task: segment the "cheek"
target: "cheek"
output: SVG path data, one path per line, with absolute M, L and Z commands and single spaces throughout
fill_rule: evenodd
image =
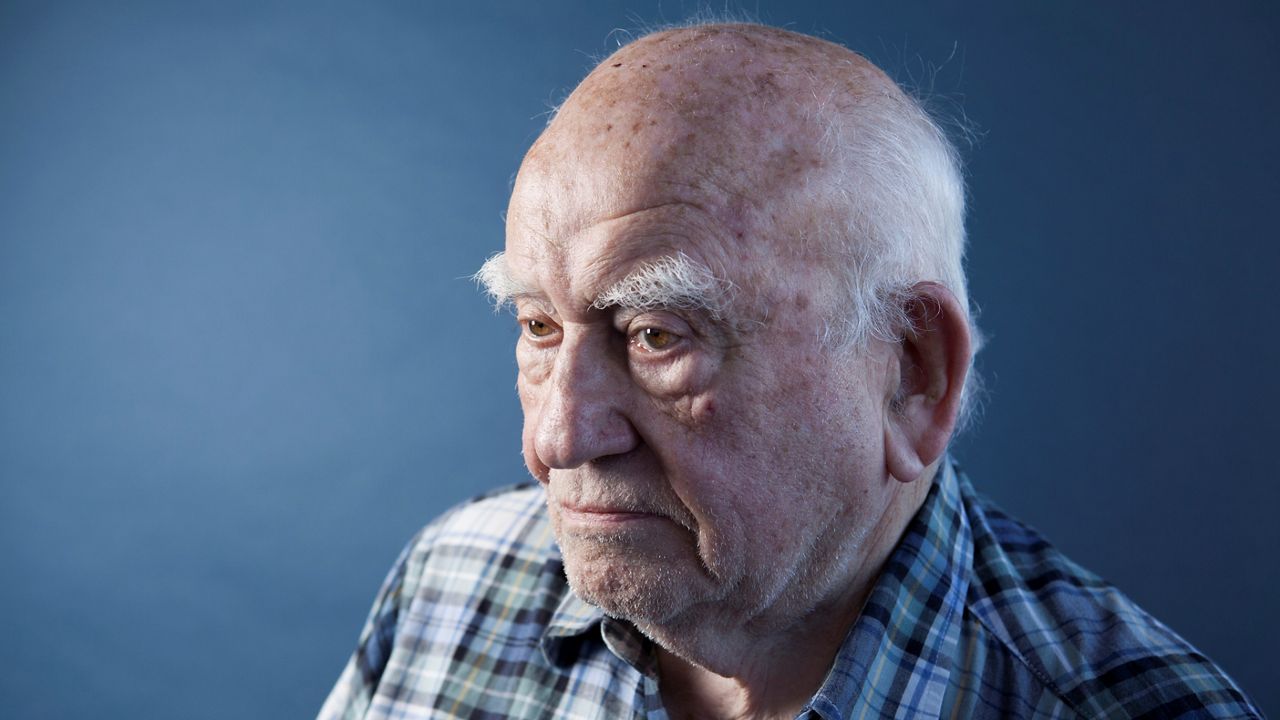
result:
M 538 460 L 535 448 L 535 439 L 541 407 L 540 387 L 529 382 L 522 371 L 517 378 L 517 389 L 522 409 L 523 418 L 522 439 L 522 454 L 527 468 L 532 476 L 542 483 L 547 483 L 549 475 L 549 468 Z
M 537 385 L 542 383 L 549 375 L 554 365 L 555 353 L 545 348 L 532 347 L 523 341 L 519 341 L 516 346 L 516 358 L 518 370 L 518 387 L 521 391 L 521 399 L 524 400 L 524 388 L 526 384 Z
M 527 463 L 533 472 L 533 441 L 545 395 L 547 391 L 547 382 L 554 364 L 554 354 L 537 348 L 530 348 L 521 343 L 517 347 L 516 356 L 518 369 L 516 386 L 524 420 L 522 439 L 523 450 Z M 534 476 L 542 477 L 535 471 Z
M 691 353 L 674 361 L 658 364 L 632 363 L 631 374 L 638 388 L 651 398 L 659 410 L 690 429 L 702 426 L 714 418 L 717 406 L 712 382 L 717 363 L 705 355 Z

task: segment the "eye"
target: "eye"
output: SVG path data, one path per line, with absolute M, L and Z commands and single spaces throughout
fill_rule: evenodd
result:
M 530 319 L 524 322 L 525 329 L 530 335 L 539 338 L 548 336 L 552 334 L 554 330 L 550 325 L 545 322 L 535 319 Z
M 679 336 L 668 331 L 652 327 L 647 327 L 639 331 L 635 336 L 635 342 L 642 350 L 651 351 L 663 350 L 669 348 L 679 340 Z

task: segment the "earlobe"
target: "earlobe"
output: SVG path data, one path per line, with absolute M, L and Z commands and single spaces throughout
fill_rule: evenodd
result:
M 950 291 L 938 283 L 927 282 L 914 285 L 902 301 L 909 327 L 903 328 L 897 354 L 896 386 L 885 408 L 885 452 L 887 471 L 901 482 L 911 482 L 919 478 L 944 452 L 954 430 L 971 356 L 971 342 L 966 314 Z
M 891 416 L 885 424 L 885 442 L 886 464 L 889 474 L 900 482 L 908 483 L 920 478 L 926 466 L 911 440 L 903 431 L 902 423 L 896 421 Z

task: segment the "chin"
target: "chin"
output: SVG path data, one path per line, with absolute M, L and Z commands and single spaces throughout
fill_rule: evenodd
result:
M 561 545 L 569 585 L 581 599 L 600 608 L 608 615 L 630 621 L 638 626 L 667 624 L 696 602 L 696 590 L 705 582 L 705 578 L 691 577 L 681 567 L 686 564 L 663 554 L 633 553 L 623 548 L 589 541 L 573 540 Z

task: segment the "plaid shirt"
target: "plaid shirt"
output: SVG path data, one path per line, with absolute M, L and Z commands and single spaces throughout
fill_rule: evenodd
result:
M 927 499 L 890 558 L 823 683 L 800 716 L 827 720 L 867 718 L 1141 718 L 1262 717 L 1243 692 L 1204 656 L 1109 585 L 1060 555 L 1033 531 L 985 503 L 951 464 L 946 462 Z M 454 509 L 421 531 L 404 551 L 380 591 L 357 648 L 320 713 L 320 718 L 664 718 L 652 645 L 629 624 L 603 615 L 568 589 L 539 486 L 526 486 L 494 493 Z

